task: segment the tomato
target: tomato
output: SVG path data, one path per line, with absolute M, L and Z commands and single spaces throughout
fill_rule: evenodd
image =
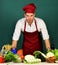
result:
M 4 63 L 5 59 L 4 61 L 4 57 L 0 56 L 0 63 Z
M 22 59 L 24 59 L 24 56 L 22 55 L 19 57 Z
M 24 58 L 23 54 L 23 50 L 21 49 L 20 48 L 17 52 L 17 53 L 22 60 Z

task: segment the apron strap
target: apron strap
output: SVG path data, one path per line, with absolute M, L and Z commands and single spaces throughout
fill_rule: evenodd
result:
M 26 25 L 26 19 L 25 21 L 24 27 L 24 31 L 25 33 Z
M 36 30 L 38 31 L 36 20 L 34 18 L 35 22 Z

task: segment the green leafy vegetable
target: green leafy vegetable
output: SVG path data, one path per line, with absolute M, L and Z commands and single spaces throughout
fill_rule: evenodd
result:
M 58 49 L 56 49 L 52 50 L 52 51 L 56 57 L 56 60 L 58 60 Z
M 14 57 L 13 56 L 14 54 L 10 51 L 8 51 L 4 56 L 6 62 L 11 62 Z
M 9 51 L 4 55 L 5 61 L 6 62 L 13 62 L 11 61 L 16 62 L 21 62 L 21 58 L 20 60 L 19 57 L 17 54 L 13 54 L 13 52 Z

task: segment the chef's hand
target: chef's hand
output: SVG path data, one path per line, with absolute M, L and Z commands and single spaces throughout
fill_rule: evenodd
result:
M 17 52 L 16 48 L 17 44 L 17 41 L 13 40 L 12 42 L 12 46 L 11 50 L 15 55 Z
M 51 49 L 52 48 L 47 48 L 47 51 L 50 51 Z
M 15 49 L 17 46 L 17 42 L 18 41 L 14 40 L 12 42 L 12 49 Z
M 11 48 L 11 53 L 12 51 L 15 55 L 17 52 L 16 48 Z
M 47 51 L 51 49 L 50 45 L 50 41 L 51 40 L 47 39 L 46 38 L 45 43 Z

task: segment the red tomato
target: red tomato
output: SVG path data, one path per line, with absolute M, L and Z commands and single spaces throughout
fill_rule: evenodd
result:
M 19 49 L 17 52 L 17 53 L 21 59 L 24 59 L 23 53 L 23 49 Z
M 24 59 L 24 56 L 22 55 L 19 57 L 22 59 Z
M 4 61 L 4 57 L 0 56 L 0 63 L 4 63 L 5 59 Z

